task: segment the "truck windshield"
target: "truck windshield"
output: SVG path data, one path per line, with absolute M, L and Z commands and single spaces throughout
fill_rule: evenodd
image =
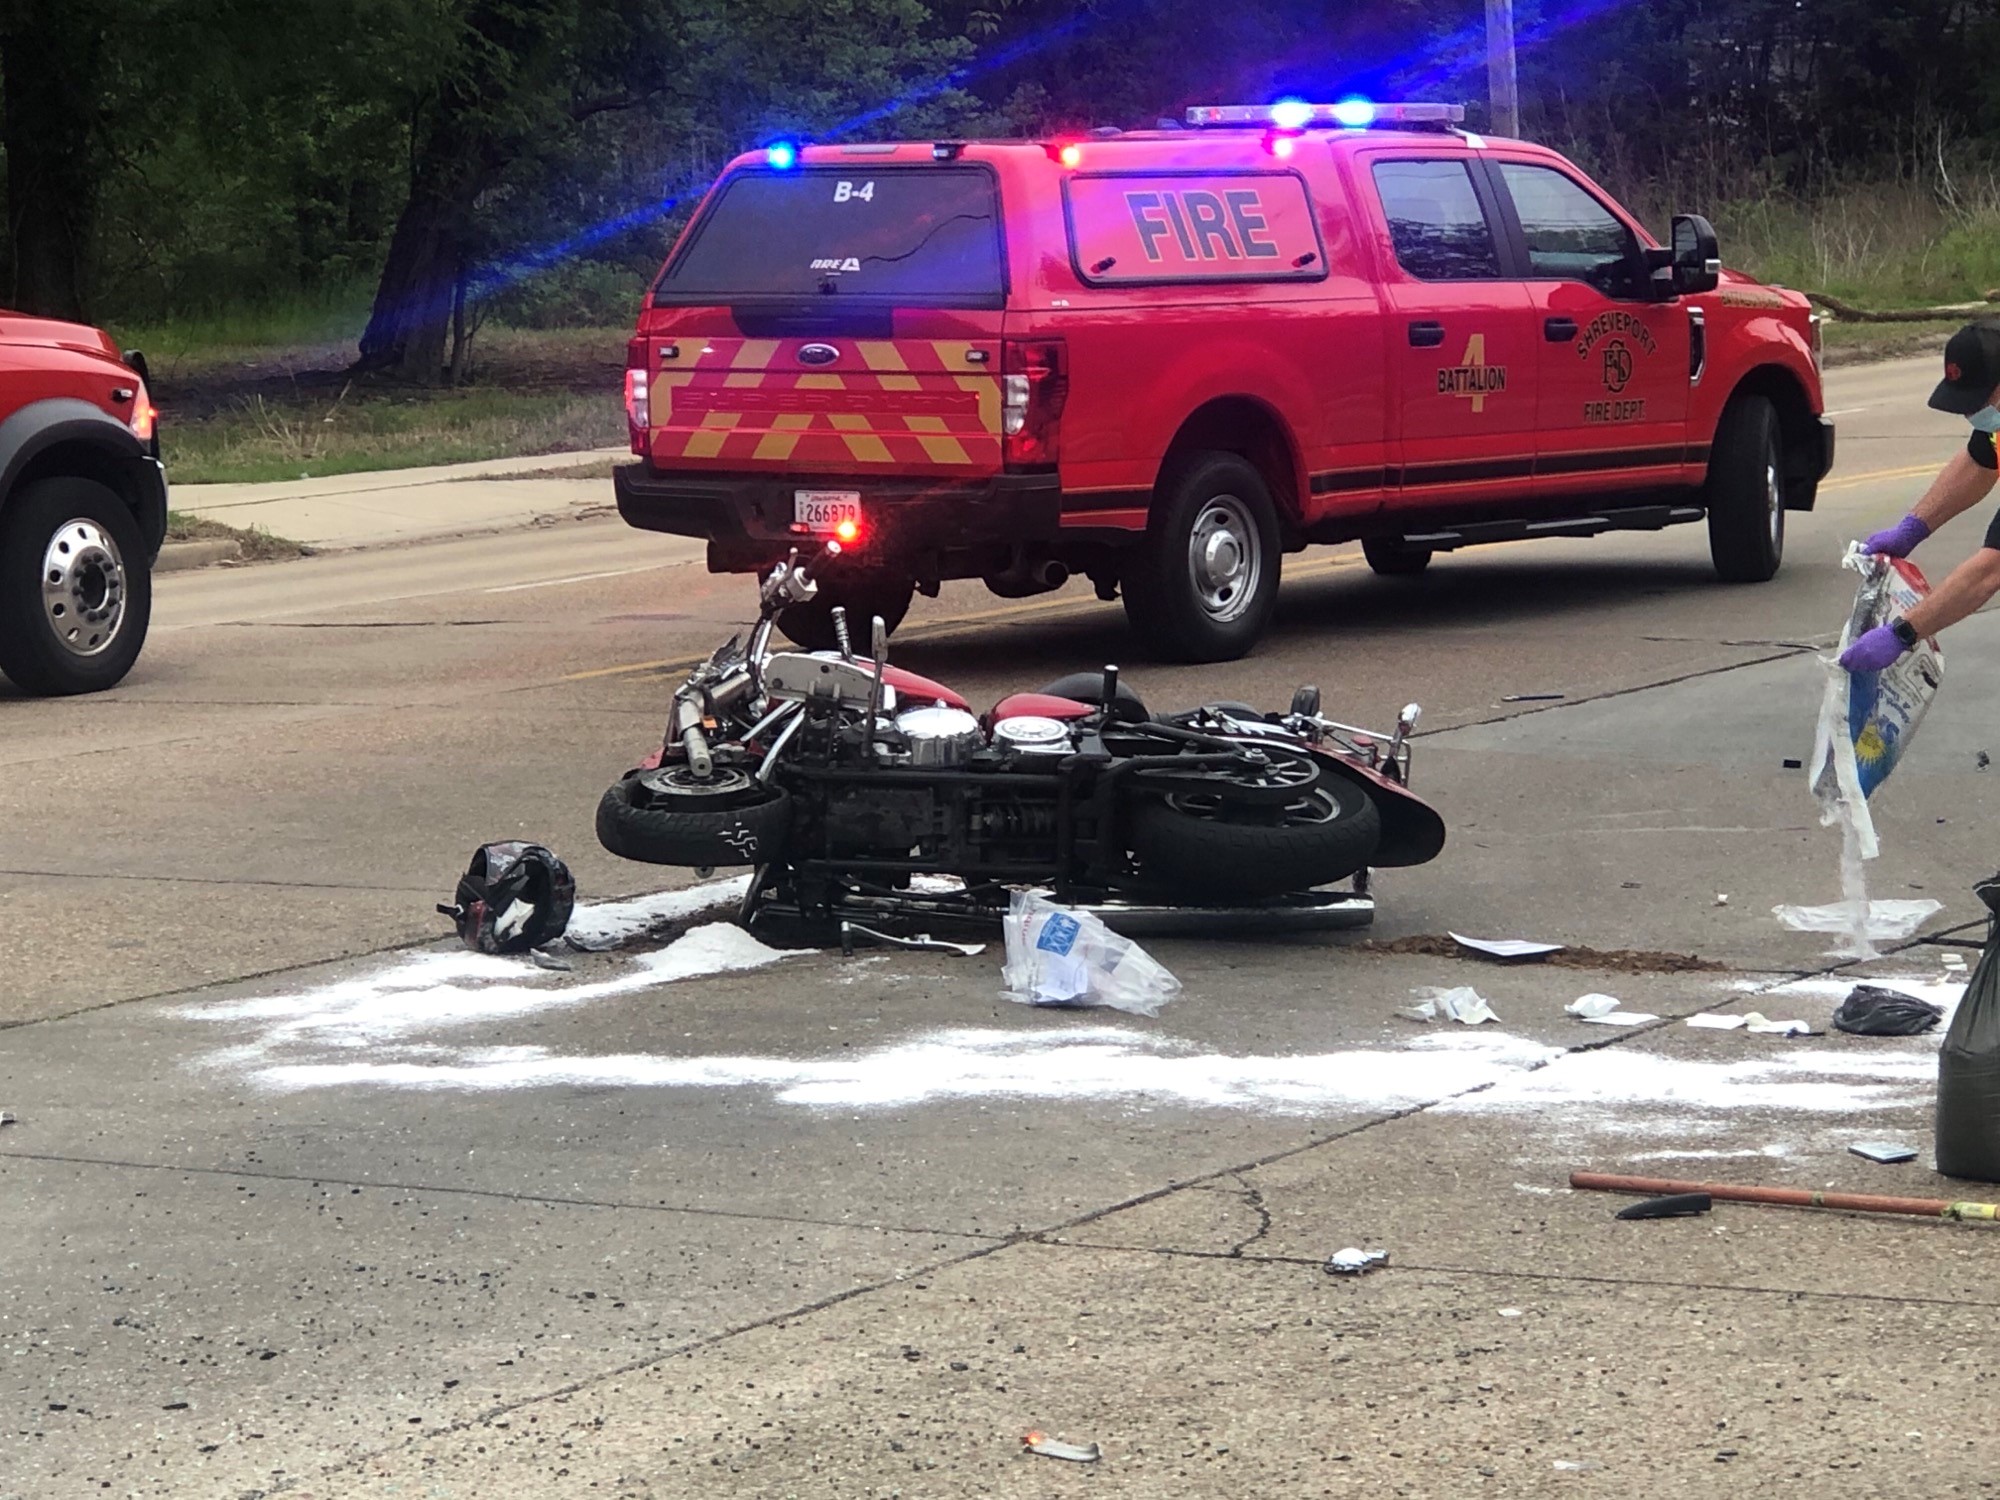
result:
M 655 286 L 656 303 L 716 303 L 758 298 L 863 297 L 937 305 L 998 306 L 1004 292 L 995 183 L 984 169 L 867 167 L 742 172 L 727 182 Z

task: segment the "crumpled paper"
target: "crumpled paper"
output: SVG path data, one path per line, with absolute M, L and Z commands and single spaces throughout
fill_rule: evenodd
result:
M 1416 1005 L 1400 1008 L 1397 1014 L 1408 1019 L 1425 1022 L 1449 1020 L 1469 1025 L 1501 1020 L 1486 1001 L 1472 987 L 1457 987 L 1448 989 L 1419 989 L 1412 992 L 1421 998 Z

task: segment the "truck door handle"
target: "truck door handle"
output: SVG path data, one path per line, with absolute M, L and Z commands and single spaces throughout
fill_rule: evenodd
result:
M 1574 319 L 1566 317 L 1550 317 L 1545 320 L 1544 326 L 1545 340 L 1556 343 L 1567 342 L 1575 338 L 1578 332 L 1578 325 Z
M 1410 346 L 1420 348 L 1436 347 L 1444 343 L 1445 331 L 1442 323 L 1433 321 L 1412 321 L 1408 326 L 1408 335 Z

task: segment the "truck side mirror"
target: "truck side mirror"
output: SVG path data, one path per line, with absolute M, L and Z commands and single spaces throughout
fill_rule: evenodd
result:
M 1690 295 L 1714 291 L 1718 285 L 1721 266 L 1717 236 L 1710 222 L 1699 215 L 1677 215 L 1672 220 L 1670 238 L 1672 257 L 1671 268 L 1672 284 L 1676 295 Z

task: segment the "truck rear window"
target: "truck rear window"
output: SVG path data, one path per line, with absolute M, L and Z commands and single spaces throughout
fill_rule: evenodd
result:
M 998 306 L 1004 293 L 996 186 L 990 173 L 980 168 L 881 168 L 858 164 L 856 168 L 742 172 L 727 181 L 655 288 L 656 302 L 719 303 L 762 298 L 861 297 L 935 305 Z
M 1327 272 L 1313 209 L 1302 180 L 1290 172 L 1078 174 L 1064 183 L 1075 272 L 1091 286 L 1166 282 L 1320 280 Z

